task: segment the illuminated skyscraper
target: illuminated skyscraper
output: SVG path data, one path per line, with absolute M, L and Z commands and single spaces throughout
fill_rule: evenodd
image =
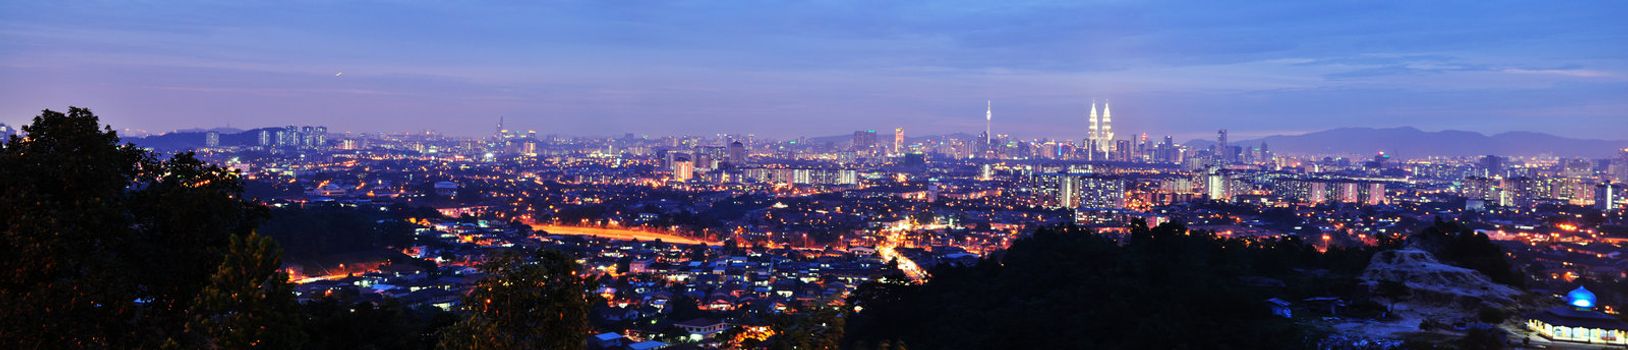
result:
M 1099 133 L 1100 124 L 1099 117 L 1097 110 L 1096 102 L 1092 101 L 1088 122 L 1089 124 L 1088 128 L 1087 143 L 1093 143 L 1099 141 L 1100 131 Z M 1087 145 L 1089 148 L 1091 145 Z
M 904 151 L 904 146 L 905 140 L 903 127 L 895 129 L 894 139 L 892 153 L 896 155 L 902 155 Z
M 219 147 L 220 143 L 220 132 L 211 130 L 206 132 L 205 137 L 205 147 L 213 148 L 214 147 Z
M 994 138 L 992 134 L 992 102 L 986 100 L 986 129 L 978 141 L 976 153 L 986 158 L 995 158 Z
M 505 117 L 501 116 L 495 128 L 493 137 L 496 139 L 502 139 L 506 131 L 504 124 L 504 118 Z
M 1599 210 L 1607 212 L 1613 211 L 1617 209 L 1616 198 L 1616 184 L 1609 182 L 1604 182 L 1596 186 L 1595 193 L 1595 205 Z
M 694 163 L 691 161 L 686 159 L 684 160 L 680 160 L 674 163 L 672 180 L 676 181 L 685 182 L 693 178 L 695 171 Z
M 1111 126 L 1111 116 L 1110 103 L 1105 101 L 1102 115 L 1100 131 L 1100 139 L 1105 142 L 1111 142 L 1116 138 Z
M 986 150 L 991 150 L 992 152 L 993 146 L 992 141 L 993 137 L 992 132 L 992 101 L 986 100 L 986 129 L 983 136 L 984 136 L 983 143 Z
M 1208 168 L 1206 172 L 1205 185 L 1206 194 L 1209 199 L 1219 201 L 1230 201 L 1230 194 L 1227 188 L 1227 175 L 1218 167 L 1213 166 Z

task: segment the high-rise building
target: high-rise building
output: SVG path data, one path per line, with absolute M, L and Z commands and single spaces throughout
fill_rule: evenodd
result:
M 1215 159 L 1216 164 L 1226 164 L 1231 162 L 1226 157 L 1230 150 L 1228 143 L 1228 131 L 1225 129 L 1218 129 L 1218 141 L 1212 155 Z
M 994 147 L 992 131 L 992 101 L 986 100 L 986 129 L 982 135 L 980 135 L 979 146 L 979 151 L 985 158 L 993 158 L 995 152 Z
M 674 164 L 672 180 L 681 182 L 688 181 L 694 177 L 694 163 L 688 160 L 680 160 Z
M 1121 160 L 1131 160 L 1118 153 L 1139 154 L 1135 150 L 1128 147 L 1124 150 L 1118 150 L 1112 126 L 1111 109 L 1109 103 L 1105 102 L 1100 117 L 1094 100 L 1091 105 L 1088 117 L 1088 134 L 1083 145 L 1086 151 L 1086 160 L 1101 160 L 1105 158 Z
M 728 162 L 733 165 L 738 166 L 746 165 L 747 154 L 745 145 L 742 142 L 737 141 L 730 143 L 728 149 Z
M 1596 186 L 1594 198 L 1595 202 L 1595 207 L 1600 210 L 1608 212 L 1615 211 L 1618 207 L 1616 201 L 1617 187 L 1616 183 L 1608 182 L 1601 183 Z
M 902 127 L 895 129 L 893 145 L 892 150 L 892 154 L 897 155 L 902 155 L 904 151 L 904 145 L 905 141 L 904 132 Z
M 694 161 L 695 167 L 709 171 L 715 170 L 719 168 L 721 164 L 727 161 L 728 154 L 727 147 L 723 146 L 703 146 L 698 148 L 696 153 L 697 157 Z
M 1211 166 L 1206 170 L 1205 187 L 1206 193 L 1209 199 L 1219 201 L 1229 201 L 1231 197 L 1228 188 L 1227 178 L 1224 172 L 1217 166 Z
M 1118 161 L 1131 161 L 1132 159 L 1133 149 L 1131 140 L 1115 140 L 1113 152 L 1115 155 L 1113 158 Z
M 1179 158 L 1180 153 L 1173 141 L 1173 137 L 1169 136 L 1165 136 L 1157 147 L 1158 159 L 1160 162 L 1169 163 L 1179 163 L 1182 161 Z
M 695 168 L 694 157 L 690 154 L 673 151 L 667 151 L 667 157 L 669 164 L 670 170 L 672 174 L 672 179 L 678 181 L 687 181 L 693 177 Z
M 1123 178 L 1094 175 L 1049 175 L 1055 176 L 1056 186 L 1056 207 L 1063 208 L 1120 209 L 1125 206 L 1125 182 Z
M 1088 120 L 1089 125 L 1088 127 L 1087 144 L 1086 146 L 1088 150 L 1093 152 L 1097 150 L 1093 148 L 1100 140 L 1100 121 L 1097 109 L 1096 103 L 1093 99 L 1090 109 Z
M 1615 181 L 1621 183 L 1628 183 L 1628 148 L 1623 148 L 1618 157 L 1608 165 L 1608 172 L 1613 176 Z
M 278 145 L 282 147 L 298 147 L 300 144 L 303 137 L 300 132 L 301 129 L 296 126 L 290 125 L 284 127 L 280 136 L 279 143 Z
M 1275 163 L 1275 157 L 1270 151 L 1267 144 L 1264 142 L 1262 142 L 1259 147 L 1259 159 L 1262 163 L 1271 164 Z
M 269 129 L 261 129 L 258 134 L 258 145 L 262 147 L 269 147 L 273 145 L 272 131 Z
M 1105 101 L 1102 115 L 1100 131 L 1100 138 L 1106 142 L 1112 142 L 1116 138 L 1111 126 L 1111 116 L 1110 103 Z
M 504 138 L 507 131 L 504 125 L 504 117 L 500 115 L 500 118 L 496 125 L 493 136 L 494 140 L 500 140 Z
M 212 148 L 220 146 L 220 133 L 217 131 L 207 131 L 205 134 L 205 147 Z
M 1487 155 L 1480 160 L 1478 166 L 1481 173 L 1481 176 L 1490 178 L 1495 177 L 1502 177 L 1506 176 L 1507 159 L 1506 158 L 1494 155 Z
M 865 130 L 863 131 L 854 131 L 852 138 L 852 150 L 863 155 L 868 155 L 876 151 L 878 144 L 876 130 Z
M 1144 132 L 1138 136 L 1135 147 L 1134 157 L 1136 161 L 1145 161 L 1152 158 L 1151 151 L 1153 147 L 1149 140 L 1148 134 Z

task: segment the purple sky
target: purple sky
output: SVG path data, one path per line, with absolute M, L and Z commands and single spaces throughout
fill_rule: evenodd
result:
M 1084 137 L 1086 108 L 1092 99 L 1112 99 L 1116 132 L 1208 138 L 1216 128 L 1230 128 L 1235 138 L 1353 126 L 1408 126 L 1488 132 L 1537 131 L 1575 137 L 1628 140 L 1628 1 L 1421 1 L 1147 2 L 1143 1 L 977 2 L 802 1 L 788 2 L 694 1 L 563 1 L 540 5 L 462 1 L 276 1 L 18 1 L 0 2 L 0 123 L 19 125 L 43 108 L 90 107 L 116 127 L 156 131 L 229 125 L 243 128 L 290 124 L 319 124 L 346 131 L 404 131 L 430 128 L 461 135 L 485 134 L 501 114 L 513 128 L 568 135 L 754 133 L 767 136 L 830 135 L 903 126 L 910 135 L 981 131 L 984 99 L 995 101 L 995 131 L 1027 137 Z

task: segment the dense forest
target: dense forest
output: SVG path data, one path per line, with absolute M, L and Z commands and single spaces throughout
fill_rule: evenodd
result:
M 407 222 L 399 211 L 381 211 L 335 205 L 313 204 L 309 205 L 271 209 L 270 219 L 259 227 L 259 232 L 276 240 L 284 246 L 286 260 L 295 261 L 319 260 L 335 256 L 373 255 L 399 249 L 414 243 L 413 225 Z
M 1328 266 L 1350 263 L 1334 256 L 1320 254 L 1294 239 L 1256 243 L 1194 234 L 1179 225 L 1167 224 L 1152 228 L 1137 225 L 1123 243 L 1073 227 L 1042 229 L 1014 243 L 1006 253 L 973 266 L 938 269 L 930 282 L 920 286 L 871 284 L 856 294 L 854 303 L 860 310 L 847 322 L 849 341 L 859 344 L 901 341 L 917 349 L 1070 348 L 1204 348 L 1219 349 L 1300 348 L 1312 343 L 1312 335 L 1287 320 L 1271 315 L 1264 301 L 1274 296 L 1265 288 L 1249 285 L 1244 277 L 1286 274 L 1286 268 Z

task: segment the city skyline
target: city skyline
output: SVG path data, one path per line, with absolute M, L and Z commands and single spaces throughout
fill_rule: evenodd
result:
M 1055 349 L 1566 349 L 1628 347 L 1628 98 L 1628 2 L 1414 1 L 934 1 L 543 1 L 57 1 L 0 1 L 0 194 L 0 301 L 0 342 L 5 348 L 754 350 Z
M 155 131 L 233 125 L 329 124 L 337 130 L 434 129 L 457 135 L 481 135 L 492 118 L 505 115 L 513 125 L 559 134 L 748 132 L 771 137 L 838 135 L 857 128 L 905 128 L 915 134 L 977 133 L 977 100 L 993 100 L 1004 105 L 995 131 L 1021 137 L 1084 138 L 1090 98 L 1121 102 L 1121 130 L 1190 139 L 1227 127 L 1244 137 L 1298 133 L 1342 127 L 1400 127 L 1483 132 L 1536 131 L 1579 138 L 1620 139 L 1628 104 L 1616 98 L 1628 90 L 1628 64 L 1621 58 L 1628 29 L 1614 20 L 1622 4 L 1243 4 L 1183 6 L 1108 3 L 929 6 L 838 3 L 746 6 L 669 3 L 638 4 L 560 3 L 544 6 L 494 6 L 318 4 L 289 7 L 266 4 L 200 4 L 193 6 L 82 4 L 63 6 L 22 2 L 1 5 L 0 48 L 0 122 L 19 126 L 40 109 L 76 105 L 95 107 L 114 126 Z M 50 18 L 82 18 L 70 25 Z

